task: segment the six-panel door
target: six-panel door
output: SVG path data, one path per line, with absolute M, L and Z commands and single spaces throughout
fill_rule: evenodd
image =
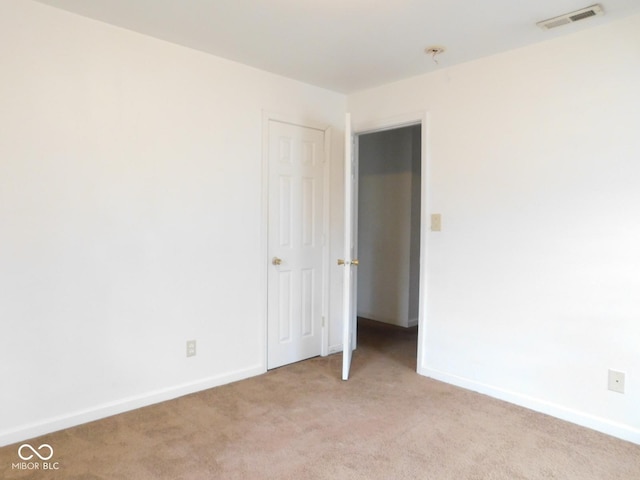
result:
M 306 359 L 320 354 L 321 350 L 323 294 L 324 207 L 324 170 L 325 166 L 324 131 L 271 120 L 269 124 L 269 166 L 268 249 L 269 255 L 268 278 L 268 369 Z

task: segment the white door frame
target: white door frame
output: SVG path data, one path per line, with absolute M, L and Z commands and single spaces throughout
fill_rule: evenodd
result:
M 354 124 L 352 134 L 354 139 L 363 134 L 395 129 L 420 124 L 421 128 L 421 191 L 420 248 L 419 296 L 418 319 L 417 374 L 426 375 L 426 352 L 423 347 L 426 336 L 426 314 L 427 282 L 428 247 L 430 228 L 429 222 L 430 202 L 429 197 L 430 193 L 429 184 L 429 128 L 427 111 L 420 111 L 386 118 L 368 121 Z M 358 209 L 357 196 L 353 199 L 356 203 L 354 222 L 357 222 Z M 357 165 L 359 164 L 358 151 L 356 142 L 355 160 Z M 356 192 L 357 190 L 358 179 L 356 176 Z M 357 237 L 355 244 L 357 253 Z
M 330 216 L 330 200 L 331 132 L 331 127 L 304 118 L 267 111 L 262 111 L 262 196 L 261 255 L 260 259 L 262 284 L 263 324 L 262 336 L 264 349 L 262 353 L 263 371 L 267 371 L 268 363 L 268 270 L 271 264 L 268 256 L 269 198 L 269 121 L 275 121 L 324 131 L 324 152 L 323 221 L 324 237 L 322 267 L 322 323 L 321 356 L 328 356 L 329 332 L 329 278 Z

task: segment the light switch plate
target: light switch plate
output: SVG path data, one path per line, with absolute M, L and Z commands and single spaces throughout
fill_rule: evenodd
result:
M 431 231 L 437 232 L 441 231 L 441 214 L 431 214 Z

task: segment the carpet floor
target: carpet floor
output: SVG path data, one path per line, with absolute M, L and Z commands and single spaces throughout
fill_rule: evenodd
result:
M 368 321 L 359 321 L 359 347 L 354 356 L 351 379 L 347 382 L 340 381 L 341 355 L 317 358 L 273 370 L 260 376 L 47 435 L 29 442 L 34 445 L 49 444 L 54 448 L 59 470 L 31 471 L 16 469 L 18 444 L 0 448 L 0 479 L 128 480 L 283 479 L 362 479 L 491 480 L 544 479 L 581 480 L 640 479 L 640 446 L 620 440 L 516 406 L 415 374 L 416 329 L 404 329 Z

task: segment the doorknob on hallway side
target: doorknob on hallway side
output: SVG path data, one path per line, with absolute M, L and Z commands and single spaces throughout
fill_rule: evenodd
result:
M 338 265 L 345 265 L 345 266 L 350 264 L 356 266 L 360 265 L 359 264 L 359 260 L 355 259 L 350 262 L 346 261 L 342 259 L 338 259 L 337 262 Z
M 273 265 L 277 266 L 282 264 L 282 259 L 281 259 L 277 257 L 273 257 L 272 262 Z

